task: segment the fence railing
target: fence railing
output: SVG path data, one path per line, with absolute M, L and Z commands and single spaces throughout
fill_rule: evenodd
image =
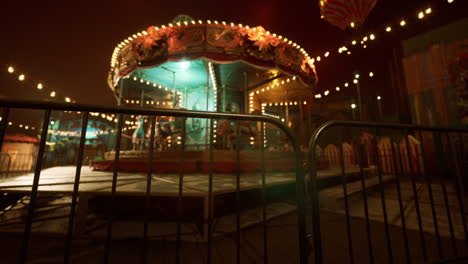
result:
M 419 263 L 463 258 L 467 256 L 468 236 L 466 214 L 468 178 L 466 173 L 468 154 L 465 141 L 468 134 L 468 129 L 345 121 L 330 121 L 319 127 L 312 136 L 309 147 L 310 195 L 311 200 L 314 258 L 316 263 L 337 261 L 336 255 L 342 255 L 341 263 Z M 323 189 L 319 184 L 318 170 L 316 164 L 319 159 L 327 159 L 331 166 L 340 170 L 341 174 L 338 185 L 332 191 Z M 318 198 L 331 200 L 337 204 L 337 210 L 326 209 Z M 352 167 L 360 168 L 357 180 L 354 184 L 346 170 Z M 345 231 L 333 232 L 330 228 L 331 224 L 324 219 L 330 216 L 330 212 L 334 213 L 332 218 L 339 223 L 333 228 Z M 330 143 L 324 135 L 331 136 L 335 140 L 335 144 Z M 376 173 L 370 174 L 364 172 L 373 169 Z M 345 241 L 339 248 L 340 241 Z M 325 148 L 319 146 L 321 140 L 322 144 Z
M 156 168 L 152 164 L 158 152 L 155 151 L 155 129 L 157 116 L 170 116 L 182 119 L 182 129 L 177 159 L 178 167 L 176 186 L 173 197 L 175 198 L 173 219 L 177 226 L 175 237 L 175 263 L 181 263 L 183 237 L 187 235 L 182 227 L 187 219 L 184 201 L 187 188 L 193 188 L 185 185 L 187 151 L 185 150 L 186 132 L 185 125 L 188 119 L 197 118 L 209 120 L 208 141 L 208 172 L 205 189 L 207 198 L 205 208 L 206 217 L 200 225 L 207 227 L 204 232 L 206 245 L 205 262 L 212 263 L 214 241 L 213 234 L 215 213 L 213 209 L 215 201 L 215 176 L 213 165 L 215 160 L 213 142 L 216 142 L 216 134 L 213 133 L 216 120 L 231 120 L 235 125 L 236 130 L 240 131 L 240 122 L 254 122 L 258 124 L 260 163 L 259 177 L 254 181 L 260 192 L 262 213 L 259 225 L 263 226 L 261 238 L 261 260 L 266 263 L 271 262 L 270 240 L 268 240 L 267 197 L 268 188 L 271 188 L 265 167 L 266 160 L 265 156 L 264 133 L 266 123 L 275 126 L 284 134 L 291 144 L 293 151 L 288 155 L 293 155 L 295 160 L 292 172 L 295 197 L 295 210 L 297 217 L 297 248 L 294 254 L 299 263 L 307 263 L 309 246 L 308 248 L 305 226 L 305 196 L 303 158 L 296 139 L 284 124 L 276 119 L 264 116 L 224 113 L 214 113 L 184 110 L 119 108 L 47 102 L 29 102 L 0 100 L 0 106 L 3 110 L 0 126 L 0 148 L 3 141 L 10 113 L 16 109 L 34 109 L 44 114 L 40 131 L 40 141 L 31 184 L 0 186 L 0 192 L 30 188 L 27 194 L 29 201 L 24 219 L 24 230 L 21 244 L 20 263 L 26 263 L 31 250 L 31 238 L 33 231 L 33 219 L 36 214 L 41 191 L 44 192 L 46 186 L 52 186 L 54 194 L 59 193 L 59 187 L 66 184 L 73 185 L 66 193 L 70 198 L 70 206 L 67 215 L 65 241 L 63 252 L 63 263 L 69 263 L 74 255 L 72 243 L 77 235 L 79 211 L 86 199 L 81 194 L 87 190 L 82 186 L 89 182 L 99 184 L 103 181 L 98 179 L 82 180 L 82 167 L 88 123 L 91 112 L 112 114 L 116 115 L 115 146 L 110 193 L 105 197 L 110 197 L 104 208 L 108 211 L 108 218 L 104 224 L 106 226 L 103 259 L 104 264 L 109 262 L 112 249 L 111 244 L 113 237 L 113 223 L 117 220 L 116 211 L 125 200 L 119 199 L 122 192 L 117 182 L 124 181 L 119 178 L 121 160 L 119 156 L 125 115 L 145 116 L 149 120 L 151 133 L 146 165 L 147 170 L 144 174 L 143 212 L 138 212 L 143 215 L 141 241 L 143 242 L 141 254 L 142 262 L 148 261 L 150 250 L 150 242 L 149 229 L 153 216 L 150 211 L 155 209 L 151 204 L 157 203 L 160 195 L 153 195 L 152 185 L 156 179 L 162 184 L 168 182 L 167 178 L 157 178 L 154 174 Z M 51 178 L 44 184 L 41 178 L 51 117 L 54 111 L 73 111 L 80 114 L 81 126 L 76 163 L 71 183 L 56 182 Z M 241 160 L 240 137 L 234 137 L 235 167 L 233 180 L 234 186 L 232 191 L 235 216 L 235 229 L 230 233 L 235 244 L 233 257 L 236 263 L 241 263 L 241 202 L 244 183 L 241 177 L 242 164 Z

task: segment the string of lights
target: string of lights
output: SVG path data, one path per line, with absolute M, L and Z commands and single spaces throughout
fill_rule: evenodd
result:
M 58 96 L 57 92 L 54 90 L 48 89 L 46 89 L 46 85 L 42 82 L 36 80 L 30 76 L 27 77 L 26 74 L 19 71 L 14 67 L 10 65 L 8 66 L 7 67 L 7 72 L 12 75 L 17 75 L 17 77 L 18 81 L 23 82 L 28 82 L 32 83 L 35 88 L 40 91 L 45 91 L 47 90 L 48 96 L 48 97 L 53 98 L 57 98 Z M 76 101 L 67 96 L 63 96 L 63 100 L 68 103 L 76 103 Z
M 389 23 L 382 27 L 380 31 L 367 33 L 360 37 L 355 38 L 347 42 L 347 44 L 340 45 L 340 47 L 336 49 L 338 55 L 352 55 L 351 47 L 357 47 L 361 46 L 365 50 L 369 44 L 376 39 L 378 34 L 389 34 L 397 29 L 406 30 L 412 19 L 408 17 L 406 18 L 402 18 L 398 21 L 396 21 Z M 431 7 L 425 7 L 427 8 L 422 8 L 416 11 L 413 20 L 422 20 L 433 14 L 433 11 Z M 311 59 L 312 64 L 322 61 L 326 58 L 329 58 L 332 52 L 326 50 L 323 54 L 323 58 L 319 55 Z M 442 0 L 451 5 L 456 0 Z M 352 24 L 351 27 L 355 27 Z
M 314 95 L 314 98 L 317 99 L 321 99 L 321 98 L 329 95 L 333 90 L 325 90 L 323 93 L 323 97 L 321 92 Z M 356 74 L 355 73 L 354 78 L 352 81 L 353 84 L 358 84 L 359 82 L 359 78 L 362 77 L 358 74 Z M 344 82 L 342 86 L 346 88 L 349 87 L 351 82 Z M 339 86 L 336 86 L 335 89 L 336 92 L 338 92 L 342 90 L 343 89 Z M 369 72 L 368 76 L 370 77 L 368 78 L 372 78 L 376 75 L 372 72 Z

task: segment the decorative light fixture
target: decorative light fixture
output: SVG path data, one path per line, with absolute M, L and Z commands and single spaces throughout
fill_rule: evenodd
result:
M 381 96 L 377 96 L 377 100 L 381 100 Z
M 10 73 L 14 73 L 14 68 L 11 66 L 8 67 L 8 72 Z
M 354 104 L 351 104 L 351 108 L 354 109 L 356 108 L 356 104 L 352 103 Z
M 43 87 L 42 83 L 38 83 L 37 88 L 38 89 L 40 90 L 44 88 Z
M 401 20 L 400 22 L 400 26 L 404 27 L 406 24 L 405 20 Z
M 385 30 L 387 31 L 385 32 L 391 32 L 392 30 L 393 29 L 389 26 L 387 26 Z
M 25 76 L 26 75 L 23 74 L 19 75 L 18 80 L 20 81 L 24 81 L 25 80 Z

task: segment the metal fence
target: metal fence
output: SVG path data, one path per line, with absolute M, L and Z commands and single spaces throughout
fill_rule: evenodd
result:
M 121 141 L 125 115 L 138 115 L 147 117 L 151 127 L 151 133 L 147 159 L 146 173 L 142 174 L 143 181 L 138 182 L 145 185 L 142 196 L 143 212 L 133 211 L 142 215 L 142 228 L 141 235 L 133 245 L 142 245 L 136 247 L 142 263 L 149 262 L 152 251 L 153 240 L 149 235 L 149 226 L 153 220 L 154 203 L 170 203 L 173 211 L 173 216 L 169 221 L 176 223 L 176 232 L 173 247 L 173 263 L 211 263 L 216 242 L 213 237 L 215 212 L 213 210 L 214 204 L 216 176 L 212 168 L 215 160 L 213 143 L 216 139 L 215 133 L 210 133 L 208 148 L 209 157 L 207 177 L 207 198 L 205 206 L 207 217 L 201 223 L 203 236 L 205 237 L 203 250 L 205 258 L 201 260 L 182 260 L 182 252 L 185 234 L 184 225 L 187 221 L 186 188 L 186 172 L 185 123 L 188 118 L 202 118 L 208 120 L 209 127 L 208 131 L 213 131 L 215 120 L 231 120 L 239 132 L 240 122 L 258 122 L 260 136 L 258 142 L 260 165 L 257 181 L 259 192 L 256 197 L 261 201 L 260 233 L 258 235 L 261 260 L 265 263 L 275 263 L 275 258 L 270 256 L 275 251 L 273 243 L 267 216 L 267 194 L 272 187 L 269 183 L 269 174 L 265 168 L 265 148 L 263 135 L 267 124 L 275 126 L 288 140 L 293 149 L 289 154 L 295 160 L 292 172 L 293 177 L 294 209 L 298 221 L 292 225 L 297 229 L 295 248 L 291 245 L 279 245 L 293 248 L 294 262 L 307 263 L 308 251 L 305 223 L 305 194 L 303 158 L 296 139 L 282 122 L 271 117 L 225 113 L 214 113 L 180 110 L 115 108 L 83 105 L 46 102 L 28 102 L 0 100 L 0 105 L 3 109 L 2 122 L 0 122 L 0 148 L 4 137 L 10 113 L 16 109 L 33 109 L 44 112 L 40 134 L 40 141 L 31 184 L 19 183 L 7 186 L 0 184 L 0 191 L 5 197 L 18 193 L 18 202 L 25 205 L 26 211 L 23 217 L 15 217 L 15 223 L 20 222 L 24 224 L 20 248 L 19 263 L 29 262 L 34 255 L 30 240 L 34 234 L 33 222 L 37 215 L 49 210 L 38 210 L 40 199 L 46 199 L 47 194 L 52 195 L 58 201 L 68 195 L 70 199 L 65 215 L 49 215 L 47 219 L 66 219 L 65 243 L 62 251 L 53 250 L 55 255 L 62 255 L 61 259 L 55 262 L 70 263 L 76 255 L 83 254 L 75 252 L 74 242 L 83 238 L 78 230 L 80 225 L 77 219 L 81 217 L 79 207 L 86 207 L 86 197 L 81 195 L 87 192 L 85 184 L 90 182 L 100 184 L 102 175 L 98 175 L 96 179 L 83 178 L 82 167 L 88 121 L 91 112 L 115 114 L 117 118 L 115 133 L 115 148 L 110 191 L 103 207 L 108 214 L 102 225 L 105 229 L 102 242 L 95 247 L 103 247 L 101 262 L 110 263 L 115 232 L 115 223 L 118 217 L 116 212 L 125 204 L 131 203 L 129 196 L 122 196 L 125 191 L 119 191 L 121 179 L 119 169 Z M 42 179 L 49 125 L 53 111 L 69 111 L 80 112 L 82 121 L 78 152 L 72 180 L 68 183 L 58 182 L 52 178 Z M 183 123 L 179 150 L 177 179 L 173 200 L 163 200 L 153 194 L 151 188 L 156 178 L 159 184 L 163 184 L 168 179 L 155 177 L 155 167 L 151 164 L 159 152 L 155 151 L 154 136 L 157 116 L 171 116 L 181 118 Z M 243 164 L 240 159 L 241 149 L 236 146 L 233 197 L 225 200 L 224 207 L 229 206 L 235 207 L 228 209 L 234 212 L 234 230 L 224 235 L 232 237 L 234 254 L 227 254 L 233 258 L 223 262 L 242 263 L 241 258 L 247 254 L 241 250 L 249 244 L 242 236 L 241 204 L 247 204 L 251 201 L 244 201 L 241 173 Z M 67 184 L 71 187 L 68 192 L 62 193 L 58 188 Z M 232 137 L 239 147 L 240 137 Z M 45 186 L 52 186 L 50 191 L 45 191 Z M 55 202 L 55 208 L 63 205 Z M 29 190 L 24 192 L 18 190 Z
M 315 131 L 310 141 L 309 150 L 310 191 L 314 253 L 315 263 L 404 263 L 427 263 L 434 262 L 467 261 L 468 236 L 466 214 L 468 178 L 466 172 L 468 168 L 466 138 L 468 134 L 468 129 L 344 121 L 332 121 L 324 124 Z M 340 173 L 335 186 L 328 188 L 320 184 L 321 172 L 316 165 L 320 159 L 327 159 Z M 358 168 L 358 174 L 353 176 L 349 171 L 354 167 Z

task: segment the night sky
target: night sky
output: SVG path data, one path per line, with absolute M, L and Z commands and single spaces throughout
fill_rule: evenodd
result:
M 357 32 L 348 30 L 343 31 L 325 21 L 321 20 L 317 0 L 283 1 L 173 1 L 166 1 L 59 1 L 4 1 L 0 9 L 0 61 L 2 68 L 0 75 L 0 95 L 20 99 L 44 100 L 49 98 L 47 93 L 38 90 L 30 83 L 20 83 L 6 72 L 5 65 L 13 65 L 27 75 L 44 82 L 47 88 L 54 89 L 57 93 L 71 97 L 79 103 L 115 105 L 115 100 L 106 82 L 112 52 L 116 44 L 128 36 L 152 25 L 168 24 L 177 14 L 187 14 L 196 19 L 207 19 L 245 24 L 252 26 L 261 25 L 270 31 L 284 36 L 298 43 L 313 57 L 319 55 L 330 49 L 335 51 L 344 40 L 350 40 Z M 320 81 L 317 90 L 323 90 L 327 87 L 334 87 L 336 83 L 351 79 L 353 68 L 371 69 L 385 64 L 374 55 L 379 53 L 375 46 L 373 52 L 371 47 L 369 53 L 358 54 L 351 56 L 332 56 L 325 62 L 316 65 Z M 416 16 L 415 11 L 444 0 L 425 1 L 417 0 L 380 0 L 365 23 L 363 31 L 369 31 L 383 26 L 385 21 L 394 21 L 405 15 Z

